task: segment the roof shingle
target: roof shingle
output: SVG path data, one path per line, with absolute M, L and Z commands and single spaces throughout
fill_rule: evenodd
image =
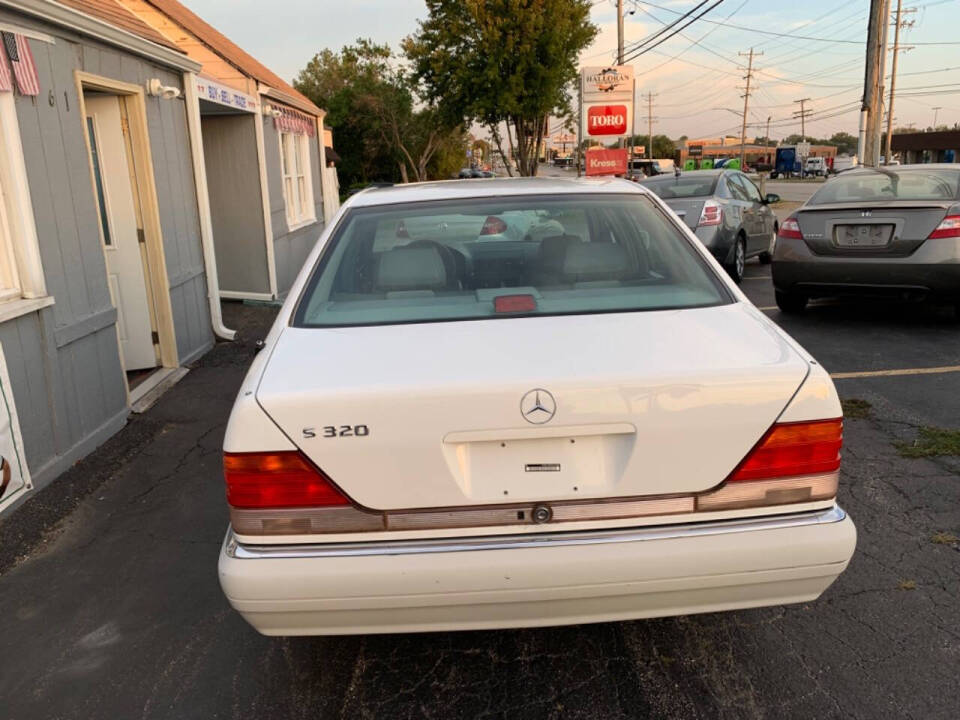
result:
M 150 41 L 168 48 L 180 51 L 178 47 L 158 32 L 135 16 L 114 0 L 57 0 L 62 4 L 108 23 Z

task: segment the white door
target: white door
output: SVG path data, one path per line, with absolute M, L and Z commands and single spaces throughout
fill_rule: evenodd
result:
M 131 178 L 121 118 L 119 99 L 115 96 L 89 96 L 85 97 L 86 113 L 86 128 L 90 142 L 97 208 L 99 214 L 111 297 L 118 314 L 117 323 L 121 355 L 125 371 L 154 367 L 158 364 L 152 336 L 149 307 Z

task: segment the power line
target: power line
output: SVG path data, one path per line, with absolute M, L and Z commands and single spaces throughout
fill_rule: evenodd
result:
M 689 20 L 680 28 L 663 37 L 655 43 L 632 52 L 628 60 L 634 59 L 652 50 L 664 42 L 665 42 L 696 21 L 700 19 L 706 14 L 721 4 L 725 0 L 716 0 L 715 2 L 697 15 Z
M 732 29 L 737 29 L 769 36 L 774 37 L 782 37 L 801 40 L 846 44 L 865 45 L 864 41 L 823 38 L 770 31 L 738 25 L 727 24 Z M 932 41 L 930 42 L 917 42 L 916 45 L 933 46 L 947 46 L 960 45 L 960 41 Z M 652 3 L 645 0 L 634 0 L 645 5 L 669 12 L 673 14 L 681 14 L 669 8 Z M 715 23 L 718 21 L 706 20 L 704 22 Z

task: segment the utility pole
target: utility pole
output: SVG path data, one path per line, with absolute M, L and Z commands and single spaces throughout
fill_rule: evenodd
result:
M 649 147 L 647 151 L 647 158 L 653 158 L 653 140 L 652 125 L 653 121 L 652 108 L 652 103 L 654 95 L 653 93 L 647 92 L 648 110 L 648 143 Z
M 878 145 L 880 125 L 882 115 L 880 89 L 882 82 L 883 65 L 882 60 L 885 55 L 885 32 L 889 17 L 889 0 L 871 0 L 866 51 L 864 87 L 860 120 L 858 146 L 858 157 L 861 164 L 874 167 L 878 160 Z
M 800 111 L 796 111 L 792 114 L 794 118 L 799 118 L 801 122 L 801 136 L 802 142 L 806 142 L 805 125 L 805 118 L 813 112 L 812 110 L 805 110 L 805 103 L 812 100 L 808 97 L 793 101 L 800 104 Z
M 934 114 L 933 129 L 935 132 L 937 127 L 937 123 L 938 111 L 943 108 L 941 107 L 943 106 L 937 106 L 932 108 L 934 110 Z
M 617 65 L 623 65 L 624 51 L 624 17 L 623 0 L 617 0 L 617 20 L 618 42 Z
M 747 73 L 745 77 L 746 83 L 744 97 L 744 106 L 742 120 L 740 151 L 740 156 L 739 160 L 741 169 L 745 166 L 745 146 L 747 119 L 749 98 L 751 93 L 750 87 L 752 78 L 752 65 L 755 54 L 752 46 L 747 54 L 740 51 L 739 56 L 748 56 L 748 64 Z M 764 52 L 759 52 L 756 56 L 762 56 Z
M 771 118 L 771 116 L 768 116 L 766 124 L 765 144 L 769 149 L 770 143 L 770 138 L 769 133 Z M 767 157 L 769 160 L 769 153 Z
M 894 101 L 899 51 L 906 51 L 911 48 L 907 46 L 900 48 L 899 41 L 901 28 L 912 26 L 912 21 L 908 23 L 901 20 L 903 14 L 915 12 L 915 8 L 902 9 L 902 0 L 897 0 L 897 5 L 895 19 L 895 30 L 889 100 L 887 112 L 886 150 L 885 159 L 886 165 L 890 164 L 892 157 L 891 147 L 893 124 Z

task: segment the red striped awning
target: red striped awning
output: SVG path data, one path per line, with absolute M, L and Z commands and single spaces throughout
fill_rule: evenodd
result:
M 281 112 L 280 116 L 274 116 L 274 125 L 279 131 L 291 133 L 304 134 L 311 137 L 316 134 L 316 122 L 314 118 L 308 115 L 286 108 L 272 106 Z

